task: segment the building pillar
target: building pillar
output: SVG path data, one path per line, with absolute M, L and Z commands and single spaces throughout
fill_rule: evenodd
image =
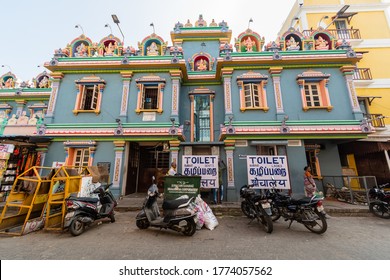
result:
M 45 166 L 45 158 L 48 151 L 48 145 L 49 147 L 50 143 L 38 143 L 37 146 L 37 148 L 35 149 L 37 153 L 37 159 L 35 165 L 38 166 Z M 42 175 L 42 173 L 43 169 L 40 169 L 39 172 L 40 175 Z
M 281 73 L 283 69 L 282 67 L 272 67 L 268 70 L 271 75 L 273 83 L 276 108 L 277 119 L 282 121 L 285 116 L 285 112 L 284 111 L 282 95 L 281 90 L 280 79 Z
M 50 120 L 49 123 L 54 117 L 54 112 L 55 110 L 58 93 L 61 80 L 64 76 L 64 74 L 60 72 L 54 72 L 50 74 L 52 82 L 51 85 L 52 89 L 46 114 L 45 119 L 49 119 Z
M 361 120 L 363 117 L 362 111 L 361 111 L 358 100 L 353 80 L 354 69 L 357 67 L 353 66 L 344 66 L 340 68 L 340 70 L 344 76 L 346 81 L 346 85 L 348 90 L 349 96 L 350 101 L 352 110 L 355 117 L 355 119 Z
M 236 199 L 235 191 L 236 189 L 234 179 L 234 156 L 235 144 L 235 140 L 226 140 L 224 141 L 225 145 L 227 172 L 227 190 L 226 194 L 228 201 L 232 199 Z
M 178 120 L 179 112 L 179 105 L 180 89 L 182 74 L 180 70 L 172 70 L 170 72 L 172 83 L 172 89 L 171 108 L 171 117 L 176 119 L 174 120 Z
M 133 72 L 129 71 L 124 71 L 122 72 L 121 72 L 123 88 L 122 89 L 122 94 L 120 111 L 119 117 L 127 117 L 128 105 L 129 95 L 129 91 L 131 79 L 133 75 Z
M 170 142 L 169 140 L 170 150 L 170 165 L 172 162 L 176 162 L 177 168 L 177 170 L 179 166 L 178 161 L 178 155 L 180 148 L 179 149 L 180 141 L 178 140 L 171 140 Z
M 114 150 L 115 152 L 114 167 L 112 184 L 112 189 L 118 189 L 120 188 L 120 184 L 121 178 L 123 174 L 122 170 L 124 154 L 125 146 L 126 141 L 114 141 L 113 143 L 115 146 Z
M 227 121 L 229 120 L 229 116 L 233 116 L 232 106 L 231 87 L 231 82 L 233 70 L 232 68 L 226 68 L 222 69 L 222 74 L 224 86 L 224 95 L 225 115 L 225 120 Z

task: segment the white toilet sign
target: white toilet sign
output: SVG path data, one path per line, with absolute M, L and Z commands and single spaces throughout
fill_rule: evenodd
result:
M 272 188 L 281 189 L 290 189 L 289 173 L 288 171 L 287 156 L 260 156 L 256 155 L 252 156 L 248 155 L 247 158 L 248 185 L 252 185 L 256 188 L 261 189 L 268 189 Z

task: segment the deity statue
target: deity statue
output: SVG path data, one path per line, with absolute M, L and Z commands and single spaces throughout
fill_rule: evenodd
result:
M 296 42 L 293 36 L 291 36 L 289 40 L 288 40 L 286 44 L 287 44 L 287 50 L 299 50 L 300 48 L 299 46 L 299 42 Z
M 113 56 L 115 52 L 117 45 L 116 41 L 115 44 L 111 44 L 113 43 L 111 42 L 106 46 L 104 47 L 105 51 L 104 55 L 107 56 Z
M 11 118 L 9 119 L 7 124 L 10 125 L 15 125 L 17 121 L 16 114 L 13 114 Z
M 17 120 L 16 124 L 21 125 L 27 125 L 28 123 L 29 118 L 26 115 L 26 111 L 23 111 L 22 113 Z
M 323 36 L 319 36 L 315 42 L 315 49 L 318 50 L 327 50 L 329 49 L 328 42 L 321 37 Z
M 256 42 L 252 41 L 251 37 L 248 37 L 244 42 L 245 47 L 246 45 L 246 52 L 253 52 L 253 47 L 255 43 Z
M 207 61 L 203 59 L 201 59 L 197 62 L 196 66 L 197 66 L 196 70 L 199 71 L 206 71 L 207 69 Z
M 76 47 L 76 51 L 75 56 L 78 57 L 84 57 L 88 56 L 87 47 L 83 42 L 81 44 Z
M 13 86 L 13 79 L 14 78 L 10 77 L 4 82 L 4 88 L 12 88 Z
M 39 83 L 38 87 L 41 88 L 48 88 L 49 86 L 49 80 L 47 76 L 44 76 Z
M 37 123 L 37 116 L 34 112 L 34 114 L 32 114 L 30 119 L 28 121 L 28 125 L 36 125 Z
M 152 42 L 147 48 L 147 56 L 154 56 L 159 55 L 158 49 L 158 45 L 154 42 Z

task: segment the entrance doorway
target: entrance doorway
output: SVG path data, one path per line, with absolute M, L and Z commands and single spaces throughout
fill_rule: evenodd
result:
M 137 192 L 142 193 L 146 193 L 148 189 L 152 183 L 152 176 L 155 176 L 159 192 L 163 192 L 164 177 L 169 169 L 169 151 L 163 151 L 163 145 L 159 144 L 155 146 L 140 146 L 140 157 L 139 176 Z
M 140 149 L 139 144 L 134 142 L 130 142 L 129 155 L 128 159 L 129 159 L 127 164 L 128 168 L 127 172 L 126 189 L 125 195 L 131 194 L 137 192 L 137 183 L 139 166 L 140 158 Z

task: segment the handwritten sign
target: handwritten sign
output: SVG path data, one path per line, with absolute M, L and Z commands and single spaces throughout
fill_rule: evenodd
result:
M 256 155 L 254 156 L 247 156 L 248 183 L 249 185 L 253 185 L 254 188 L 263 189 L 268 189 L 272 188 L 281 189 L 290 189 L 290 185 L 288 168 L 286 156 L 260 156 Z
M 182 156 L 182 172 L 184 176 L 201 176 L 200 188 L 219 188 L 218 160 L 218 156 L 201 156 L 192 155 L 188 156 Z

